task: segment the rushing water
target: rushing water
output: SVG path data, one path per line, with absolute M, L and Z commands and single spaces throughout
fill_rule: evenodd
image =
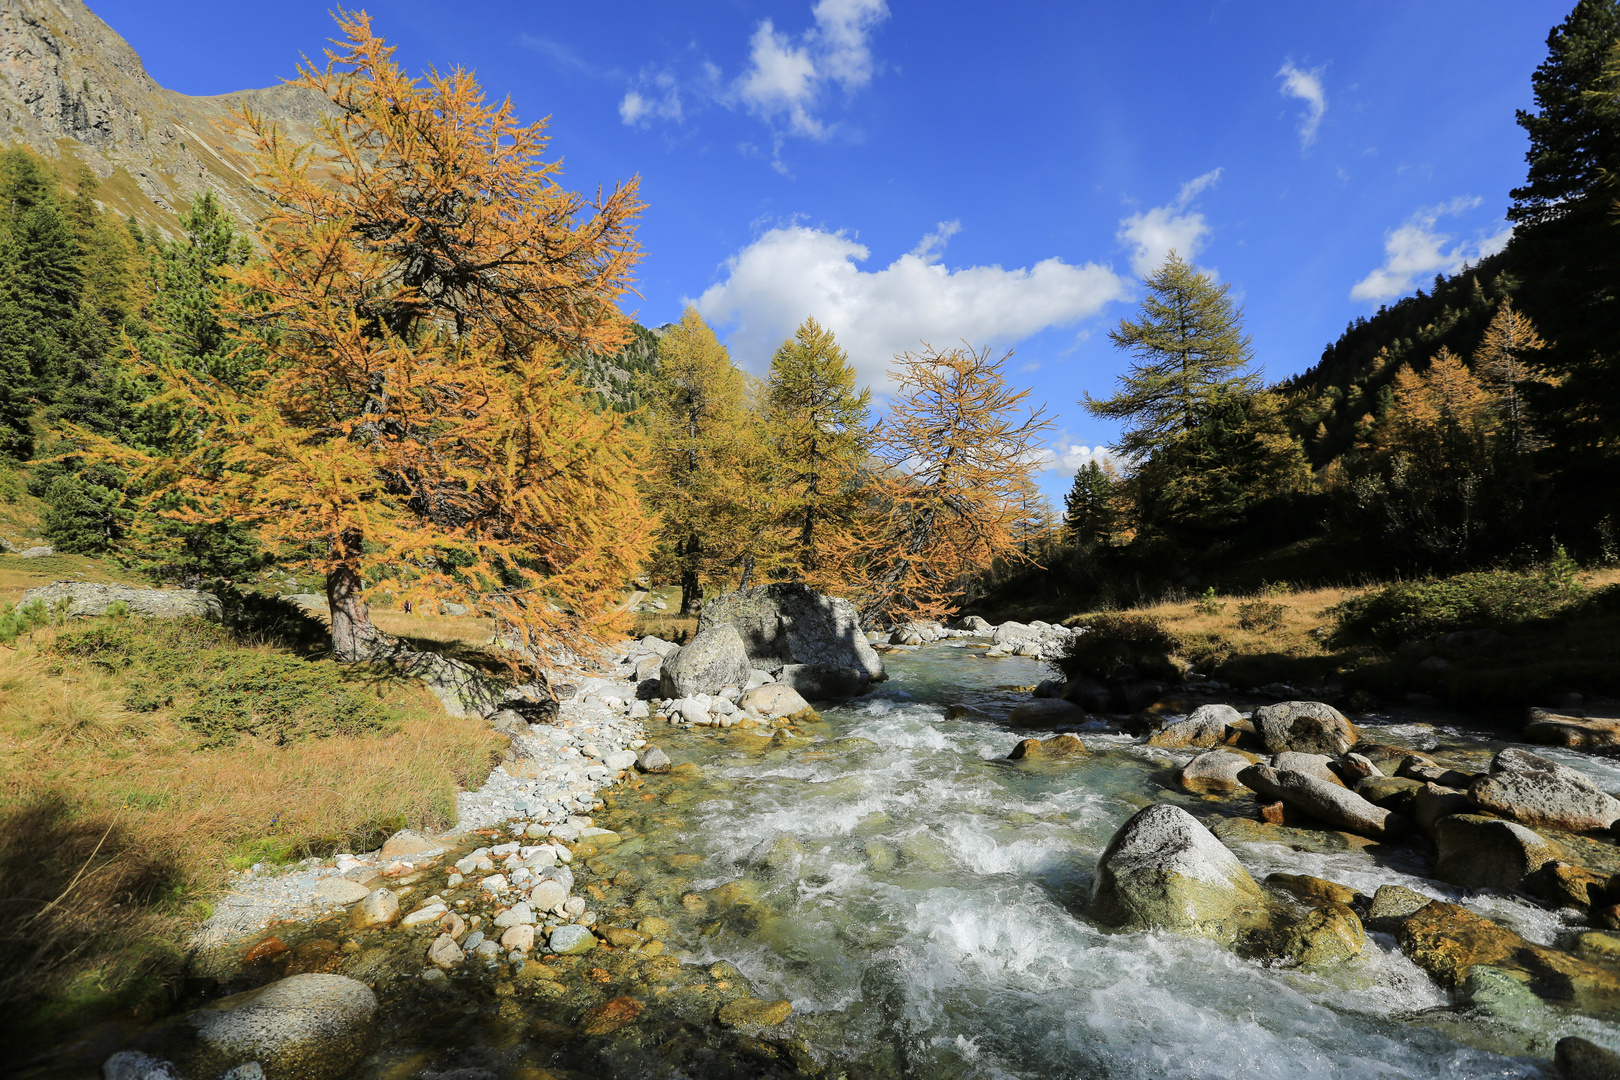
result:
M 1244 960 L 1214 942 L 1170 934 L 1109 932 L 1087 918 L 1083 905 L 1095 861 L 1120 823 L 1147 801 L 1173 801 L 1202 816 L 1244 809 L 1176 790 L 1173 770 L 1189 757 L 1150 749 L 1125 736 L 1080 732 L 1097 754 L 1080 763 L 1023 766 L 1003 759 L 1023 733 L 983 720 L 945 720 L 944 704 L 963 700 L 1005 708 L 1017 695 L 994 688 L 1034 683 L 1049 673 L 1033 660 L 981 659 L 940 646 L 889 657 L 890 680 L 873 695 L 827 712 L 808 747 L 757 753 L 731 749 L 724 735 L 677 741 L 676 754 L 699 763 L 721 791 L 692 807 L 682 841 L 707 861 L 691 873 L 696 890 L 744 879 L 757 889 L 762 917 L 711 927 L 687 952 L 737 963 L 761 996 L 792 999 L 797 1033 L 819 1054 L 880 1074 L 926 1077 L 1492 1077 L 1551 1075 L 1551 1045 L 1561 1035 L 1580 1032 L 1614 1045 L 1620 1028 L 1532 1003 L 1494 1009 L 1458 1006 L 1383 935 L 1370 935 L 1365 955 L 1336 969 L 1306 973 Z M 1312 854 L 1269 843 L 1235 843 L 1234 850 L 1258 880 L 1275 871 L 1321 875 L 1370 893 L 1383 883 L 1401 883 L 1438 898 L 1464 899 L 1456 889 L 1418 876 L 1423 864 L 1412 855 Z M 1556 915 L 1509 898 L 1486 896 L 1465 901 L 1536 940 L 1551 941 L 1564 929 Z M 1408 724 L 1373 728 L 1369 738 L 1410 745 L 1459 744 L 1456 732 Z

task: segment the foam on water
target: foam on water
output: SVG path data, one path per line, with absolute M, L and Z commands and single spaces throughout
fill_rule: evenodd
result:
M 692 840 L 710 858 L 703 886 L 750 875 L 772 913 L 747 932 L 723 929 L 710 948 L 738 964 L 760 992 L 792 998 L 800 1034 L 819 1050 L 864 1057 L 910 1075 L 973 1078 L 1095 1077 L 1468 1078 L 1544 1076 L 1547 1062 L 1513 1055 L 1526 1038 L 1474 1038 L 1468 1017 L 1384 935 L 1372 935 L 1363 957 L 1321 973 L 1287 970 L 1241 959 L 1217 943 L 1170 934 L 1108 932 L 1089 921 L 1083 905 L 1096 859 L 1117 827 L 1148 797 L 1167 796 L 1162 775 L 1188 756 L 1139 747 L 1123 736 L 1085 735 L 1097 756 L 1060 769 L 1020 768 L 1001 759 L 1025 733 L 985 722 L 944 720 L 942 703 L 1044 678 L 1042 666 L 1028 660 L 975 660 L 939 648 L 891 657 L 892 680 L 881 695 L 831 711 L 831 737 L 861 736 L 879 747 L 845 752 L 824 739 L 813 756 L 722 766 L 736 782 L 729 799 L 700 805 Z M 1416 857 L 1305 853 L 1252 842 L 1232 848 L 1256 879 L 1275 871 L 1318 875 L 1369 892 L 1392 882 L 1469 905 L 1542 942 L 1563 928 L 1558 916 L 1507 897 L 1473 897 L 1424 877 Z M 1433 728 L 1381 726 L 1377 737 L 1415 746 L 1433 738 Z M 785 836 L 804 848 L 789 871 L 767 864 L 764 855 Z M 1620 1029 L 1584 1018 L 1560 1018 L 1557 1024 L 1620 1041 Z

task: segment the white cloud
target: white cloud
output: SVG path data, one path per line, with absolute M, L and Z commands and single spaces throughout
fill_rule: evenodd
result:
M 1040 453 L 1041 469 L 1063 476 L 1072 476 L 1089 462 L 1096 461 L 1101 464 L 1113 463 L 1117 471 L 1125 472 L 1124 461 L 1104 445 L 1088 446 L 1070 443 L 1066 438 L 1055 442 Z
M 1091 263 L 1076 266 L 1051 257 L 1025 269 L 978 266 L 950 270 L 938 263 L 939 251 L 957 223 L 945 223 L 911 251 L 881 270 L 863 271 L 856 265 L 870 257 L 870 250 L 845 234 L 799 226 L 772 228 L 727 261 L 728 279 L 709 288 L 693 304 L 716 327 L 729 327 L 730 350 L 740 365 L 763 373 L 776 347 L 809 315 L 834 331 L 863 380 L 881 391 L 889 387 L 886 371 L 896 353 L 918 349 L 923 340 L 945 349 L 964 339 L 975 345 L 1009 345 L 1050 327 L 1066 325 L 1096 313 L 1103 305 L 1126 295 L 1127 283 L 1108 268 Z
M 1448 203 L 1419 209 L 1398 226 L 1385 234 L 1385 262 L 1356 284 L 1350 292 L 1351 299 L 1370 302 L 1387 300 L 1411 291 L 1419 279 L 1438 273 L 1451 274 L 1472 263 L 1502 250 L 1513 232 L 1510 225 L 1491 234 L 1479 236 L 1475 241 L 1452 244 L 1453 236 L 1437 230 L 1437 225 L 1442 218 L 1461 214 L 1479 206 L 1482 201 L 1479 197 L 1460 197 Z
M 1295 98 L 1303 102 L 1305 107 L 1300 119 L 1299 131 L 1302 149 L 1307 148 L 1315 142 L 1327 104 L 1322 78 L 1323 67 L 1306 70 L 1297 67 L 1289 60 L 1281 68 L 1276 75 L 1283 80 L 1280 91 L 1284 96 Z
M 1160 266 L 1170 251 L 1175 250 L 1184 260 L 1192 261 L 1203 246 L 1210 229 L 1202 213 L 1190 209 L 1190 204 L 1198 195 L 1218 181 L 1223 169 L 1217 168 L 1183 184 L 1176 200 L 1167 205 L 1152 208 L 1121 220 L 1117 238 L 1132 249 L 1131 266 L 1138 277 L 1146 277 Z
M 678 86 L 674 75 L 666 70 L 652 74 L 644 72 L 638 80 L 638 85 L 626 93 L 619 107 L 621 119 L 626 125 L 647 127 L 655 119 L 681 122 L 683 118 L 682 104 Z
M 931 264 L 939 262 L 942 258 L 944 249 L 949 240 L 961 230 L 960 220 L 955 220 L 948 222 L 939 222 L 935 231 L 926 234 L 910 254 L 916 256 L 926 263 Z

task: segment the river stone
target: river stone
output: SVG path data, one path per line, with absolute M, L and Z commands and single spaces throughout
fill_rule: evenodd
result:
M 671 761 L 667 754 L 659 747 L 655 745 L 648 745 L 642 749 L 635 763 L 637 769 L 643 773 L 656 774 L 669 772 L 671 767 Z
M 1555 1064 L 1561 1077 L 1565 1080 L 1620 1080 L 1620 1055 L 1579 1036 L 1566 1036 L 1558 1041 L 1555 1048 Z
M 315 901 L 320 904 L 345 905 L 355 903 L 365 898 L 371 892 L 365 886 L 341 877 L 323 878 L 316 887 L 314 894 Z
M 1356 793 L 1376 805 L 1411 818 L 1412 814 L 1410 808 L 1416 791 L 1423 786 L 1420 782 L 1404 778 L 1379 775 L 1370 776 L 1356 784 L 1354 789 Z
M 1383 773 L 1371 759 L 1362 754 L 1351 752 L 1339 759 L 1339 768 L 1348 786 L 1353 788 L 1363 780 L 1383 777 Z
M 769 683 L 746 691 L 738 701 L 738 705 L 752 716 L 768 720 L 794 716 L 810 711 L 811 707 L 802 695 L 791 686 L 780 683 Z
M 1364 923 L 1369 928 L 1375 931 L 1393 933 L 1401 922 L 1430 903 L 1432 898 L 1401 885 L 1383 885 L 1375 892 Z
M 1593 718 L 1562 715 L 1539 709 L 1532 709 L 1524 733 L 1525 741 L 1600 753 L 1620 749 L 1620 719 L 1611 717 Z
M 1411 817 L 1420 833 L 1433 840 L 1437 821 L 1448 816 L 1473 812 L 1476 808 L 1467 795 L 1460 791 L 1431 783 L 1424 783 L 1413 792 L 1409 808 Z
M 1178 778 L 1181 786 L 1187 790 L 1204 794 L 1230 794 L 1242 786 L 1238 778 L 1239 773 L 1257 760 L 1255 756 L 1241 751 L 1221 749 L 1207 751 L 1197 756 L 1180 771 Z
M 1207 704 L 1198 708 L 1185 719 L 1168 725 L 1153 734 L 1147 742 L 1152 746 L 1170 748 L 1206 748 L 1221 745 L 1226 739 L 1229 725 L 1244 719 L 1237 710 L 1227 704 Z
M 156 589 L 114 584 L 60 581 L 28 591 L 18 603 L 20 607 L 39 600 L 48 608 L 66 601 L 68 615 L 76 617 L 102 616 L 113 604 L 124 603 L 131 615 L 156 618 L 198 617 L 218 622 L 222 617 L 221 601 L 211 594 L 191 589 Z
M 1013 727 L 1036 728 L 1050 728 L 1062 725 L 1076 725 L 1086 721 L 1087 715 L 1080 707 L 1061 699 L 1031 699 L 1016 706 L 1007 717 L 1005 723 Z
M 1323 703 L 1310 701 L 1288 701 L 1258 708 L 1253 712 L 1253 722 L 1268 751 L 1275 754 L 1290 750 L 1336 757 L 1348 752 L 1358 741 L 1359 733 L 1354 725 L 1334 708 Z
M 500 943 L 501 947 L 506 950 L 527 953 L 533 949 L 535 941 L 535 927 L 531 924 L 519 924 L 508 927 L 501 936 Z
M 588 952 L 597 947 L 597 940 L 593 933 L 586 927 L 571 923 L 557 927 L 551 934 L 548 947 L 551 952 L 560 955 L 576 955 Z
M 1544 999 L 1564 1002 L 1581 1011 L 1602 1015 L 1620 1009 L 1620 975 L 1555 949 L 1536 945 L 1494 922 L 1460 906 L 1435 900 L 1401 922 L 1395 936 L 1403 952 L 1442 986 L 1455 990 L 1464 985 L 1473 966 L 1484 965 L 1509 971 Z
M 387 888 L 379 887 L 366 895 L 357 905 L 350 909 L 349 923 L 352 928 L 361 930 L 391 925 L 400 917 L 400 903 L 397 895 Z
M 383 845 L 379 857 L 385 861 L 432 852 L 436 853 L 443 850 L 442 844 L 411 830 L 402 830 L 392 835 Z
M 1557 907 L 1575 907 L 1585 909 L 1603 905 L 1608 892 L 1608 877 L 1583 867 L 1555 859 L 1544 863 L 1525 879 L 1521 887 L 1524 891 Z
M 1286 949 L 1287 955 L 1304 967 L 1320 967 L 1340 963 L 1360 954 L 1365 946 L 1365 934 L 1360 919 L 1346 903 L 1330 902 L 1312 910 L 1290 927 Z
M 578 1029 L 581 1034 L 589 1036 L 600 1036 L 613 1033 L 634 1022 L 642 1013 L 644 1006 L 639 1000 L 628 996 L 621 996 L 605 1002 L 586 1011 L 579 1020 Z
M 1579 772 L 1524 750 L 1509 747 L 1497 753 L 1492 762 L 1489 774 L 1476 780 L 1469 789 L 1469 796 L 1479 807 L 1532 826 L 1544 826 L 1579 832 L 1611 828 L 1620 816 L 1620 801 L 1604 792 Z
M 1052 760 L 1075 759 L 1089 756 L 1090 751 L 1080 739 L 1070 734 L 1060 734 L 1044 740 L 1028 739 L 1020 741 L 1008 755 L 1009 760 Z
M 1190 814 L 1170 804 L 1156 804 L 1139 811 L 1117 831 L 1097 864 L 1089 908 L 1099 922 L 1125 930 L 1161 928 L 1227 940 L 1265 908 L 1264 894 L 1234 855 Z
M 1330 767 L 1333 759 L 1325 755 L 1287 751 L 1273 755 L 1269 765 L 1278 772 L 1288 771 L 1305 773 L 1337 786 L 1346 786 L 1338 775 Z
M 1294 875 L 1283 873 L 1272 873 L 1266 877 L 1265 884 L 1284 890 L 1309 904 L 1335 903 L 1348 905 L 1353 903 L 1360 894 L 1350 887 L 1310 875 Z
M 291 976 L 261 988 L 221 999 L 192 1012 L 187 1018 L 196 1035 L 195 1053 L 184 1063 L 187 1076 L 216 1076 L 227 1069 L 256 1060 L 272 1080 L 335 1080 L 353 1071 L 367 1051 L 377 1011 L 377 998 L 366 984 L 341 975 L 309 973 Z
M 1434 836 L 1438 853 L 1434 873 L 1438 879 L 1468 888 L 1516 889 L 1531 874 L 1561 854 L 1560 849 L 1526 827 L 1515 823 L 1473 814 L 1456 814 L 1436 820 Z
M 429 946 L 426 953 L 427 962 L 441 970 L 446 970 L 464 961 L 465 957 L 461 947 L 449 933 L 441 933 Z
M 1309 774 L 1290 771 L 1280 772 L 1267 765 L 1257 764 L 1240 771 L 1239 781 L 1267 798 L 1281 800 L 1328 824 L 1366 836 L 1381 838 L 1404 830 L 1406 820 L 1369 802 L 1357 794 Z
M 154 1057 L 142 1052 L 126 1050 L 112 1055 L 102 1065 L 102 1080 L 184 1080 L 178 1068 L 171 1062 Z
M 536 885 L 529 893 L 529 902 L 534 910 L 549 912 L 560 908 L 568 899 L 568 889 L 558 880 L 545 880 Z
M 529 903 L 523 902 L 514 905 L 497 915 L 493 920 L 495 927 L 506 928 L 518 925 L 531 925 L 536 922 L 536 917 L 533 909 Z
M 723 686 L 745 684 L 750 669 L 743 639 L 735 627 L 728 623 L 720 622 L 699 630 L 685 646 L 665 657 L 661 666 L 661 686 L 664 697 L 670 699 L 690 698 L 700 694 L 713 695 Z
M 741 997 L 728 1002 L 720 1008 L 716 1019 L 722 1026 L 730 1028 L 755 1028 L 773 1026 L 784 1022 L 792 1012 L 791 1002 L 785 1000 L 765 1001 L 747 997 Z
M 717 597 L 704 605 L 698 631 L 721 623 L 735 626 L 755 667 L 772 669 L 785 664 L 779 679 L 811 699 L 857 695 L 886 676 L 881 659 L 865 638 L 855 606 L 847 600 L 822 594 L 802 583 L 780 582 Z M 746 685 L 746 674 L 736 685 Z

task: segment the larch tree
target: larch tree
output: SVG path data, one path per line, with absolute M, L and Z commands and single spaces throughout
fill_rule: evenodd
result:
M 925 345 L 921 352 L 900 354 L 890 375 L 900 390 L 874 432 L 873 454 L 879 464 L 864 486 L 862 512 L 828 542 L 815 582 L 852 592 L 865 621 L 878 625 L 946 616 L 956 609 L 964 575 L 990 568 L 997 560 L 1022 561 L 1019 542 L 1026 530 L 1034 494 L 1034 473 L 1040 460 L 1039 439 L 1052 427 L 1044 409 L 1023 408 L 1028 392 L 1009 388 L 1002 369 L 1011 353 L 993 361 L 990 352 L 964 346 L 942 351 Z
M 701 604 L 704 583 L 721 580 L 753 550 L 747 536 L 771 511 L 758 501 L 770 493 L 769 479 L 757 475 L 762 449 L 743 374 L 731 364 L 729 353 L 695 309 L 687 307 L 680 321 L 660 339 L 658 368 L 647 382 L 648 421 L 653 454 L 645 485 L 649 504 L 660 513 L 658 563 L 681 582 L 683 616 L 695 613 Z
M 1109 336 L 1115 347 L 1128 352 L 1133 359 L 1117 393 L 1101 401 L 1087 394 L 1082 404 L 1092 415 L 1128 423 L 1117 449 L 1128 457 L 1139 457 L 1170 445 L 1198 427 L 1209 404 L 1221 394 L 1252 392 L 1258 386 L 1258 375 L 1245 371 L 1252 360 L 1251 339 L 1242 331 L 1242 313 L 1229 296 L 1230 284 L 1217 286 L 1209 275 L 1198 271 L 1171 250 L 1164 264 L 1145 280 L 1147 291 L 1138 319 L 1125 318 Z
M 1496 396 L 1502 424 L 1505 447 L 1511 455 L 1521 456 L 1535 449 L 1541 443 L 1528 415 L 1527 392 L 1545 381 L 1536 362 L 1535 354 L 1545 349 L 1546 344 L 1528 317 L 1514 308 L 1510 299 L 1504 297 L 1472 358 L 1474 372 Z
M 782 522 L 793 536 L 787 560 L 789 573 L 798 578 L 815 571 L 818 534 L 847 522 L 855 509 L 856 476 L 864 461 L 870 441 L 870 389 L 855 390 L 857 374 L 831 332 L 808 317 L 791 338 L 782 344 L 773 356 L 766 389 L 765 415 L 779 459 Z
M 244 114 L 257 137 L 261 176 L 275 208 L 260 224 L 262 259 L 223 270 L 220 323 L 255 369 L 235 381 L 164 358 L 146 366 L 165 388 L 155 402 L 199 419 L 191 450 L 174 457 L 131 456 L 156 493 L 190 495 L 248 523 L 288 561 L 324 573 L 337 659 L 366 660 L 387 644 L 370 622 L 367 592 L 386 591 L 405 600 L 463 600 L 512 629 L 531 651 L 586 646 L 620 624 L 622 591 L 647 549 L 651 525 L 635 492 L 635 454 L 617 420 L 590 410 L 562 361 L 574 349 L 615 347 L 626 339 L 625 321 L 616 308 L 638 255 L 631 226 L 641 207 L 634 180 L 592 200 L 561 187 L 542 123 L 519 125 L 509 101 L 490 105 L 472 75 L 459 69 L 418 80 L 405 75 L 364 14 L 338 14 L 342 35 L 323 69 L 305 62 L 299 79 L 331 103 L 314 148 L 293 146 L 259 115 Z

